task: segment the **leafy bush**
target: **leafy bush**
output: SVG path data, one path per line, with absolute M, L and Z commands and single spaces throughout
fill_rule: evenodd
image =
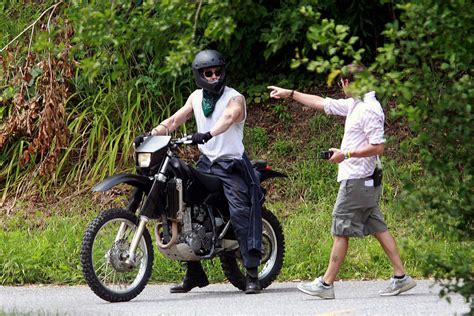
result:
M 471 105 L 474 99 L 474 92 L 472 80 L 472 51 L 474 47 L 472 20 L 473 9 L 471 5 L 462 1 L 452 1 L 440 3 L 433 1 L 418 1 L 401 4 L 403 26 L 392 25 L 383 33 L 391 40 L 381 50 L 373 67 L 382 76 L 381 89 L 383 94 L 397 96 L 398 106 L 394 114 L 406 116 L 415 135 L 415 141 L 420 150 L 420 158 L 423 164 L 425 181 L 415 187 L 408 184 L 407 189 L 410 196 L 407 207 L 413 210 L 427 209 L 429 218 L 444 235 L 459 241 L 470 241 L 474 236 L 474 215 L 472 207 L 474 201 L 472 192 L 474 164 L 471 156 L 474 149 L 472 124 L 473 116 Z M 446 286 L 447 292 L 454 290 L 464 296 L 467 301 L 472 303 L 474 273 L 471 267 L 459 264 L 458 258 L 468 255 L 472 256 L 472 250 L 461 250 L 451 258 L 447 258 L 440 253 L 432 253 L 427 256 L 426 273 L 433 274 L 439 280 L 446 278 L 454 280 L 455 286 Z
M 268 100 L 266 85 L 270 82 L 287 82 L 295 86 L 308 86 L 323 77 L 305 78 L 303 69 L 289 69 L 296 48 L 304 56 L 312 56 L 310 40 L 320 31 L 327 40 L 318 43 L 325 57 L 337 58 L 337 52 L 347 55 L 351 53 L 351 46 L 343 43 L 344 38 L 354 42 L 356 38 L 349 36 L 347 27 L 335 24 L 335 20 L 343 18 L 339 5 L 329 1 L 322 2 L 305 0 L 279 3 L 272 1 L 191 1 L 184 0 L 162 1 L 91 1 L 86 4 L 81 0 L 66 2 L 38 1 L 27 7 L 12 3 L 0 6 L 2 37 L 0 45 L 5 46 L 31 22 L 32 17 L 40 17 L 34 32 L 25 32 L 2 53 L 3 66 L 0 81 L 0 114 L 2 118 L 0 129 L 0 147 L 4 148 L 0 168 L 0 182 L 4 189 L 3 202 L 13 190 L 19 194 L 35 185 L 45 196 L 52 185 L 60 185 L 62 191 L 73 182 L 85 183 L 113 172 L 114 164 L 119 169 L 128 164 L 130 143 L 134 135 L 148 130 L 160 120 L 181 107 L 186 97 L 194 87 L 189 65 L 196 52 L 205 47 L 219 49 L 228 59 L 229 83 L 247 95 L 249 102 L 259 103 Z M 42 111 L 47 102 L 36 102 L 35 111 L 24 111 L 25 123 L 15 125 L 32 127 L 27 132 L 17 131 L 2 122 L 13 118 L 15 107 L 26 108 L 36 99 L 43 100 L 47 91 L 35 84 L 48 78 L 48 73 L 38 66 L 49 56 L 61 57 L 54 70 L 55 81 L 61 87 L 52 89 L 51 97 L 61 100 L 59 109 L 52 112 L 63 114 L 50 124 L 52 132 L 42 133 L 37 112 Z M 360 24 L 366 11 L 353 11 L 357 7 L 352 5 L 354 24 Z M 277 104 L 274 108 L 281 120 L 289 120 L 289 114 Z M 25 82 L 18 76 L 12 81 L 12 72 L 32 76 Z M 36 164 L 44 164 L 42 176 L 34 172 Z M 370 10 L 376 10 L 387 6 L 371 5 Z M 331 48 L 333 39 L 338 39 L 337 47 Z M 29 62 L 27 57 L 34 53 L 35 59 Z M 46 144 L 52 144 L 48 153 L 44 149 Z M 35 143 L 43 144 L 35 149 Z
M 471 156 L 474 149 L 472 127 L 473 114 L 472 107 L 474 92 L 472 80 L 472 51 L 474 47 L 472 17 L 474 10 L 471 4 L 464 1 L 446 1 L 442 3 L 435 1 L 426 0 L 422 1 L 405 1 L 397 7 L 402 12 L 400 19 L 388 25 L 384 33 L 387 42 L 379 49 L 375 60 L 369 67 L 373 74 L 362 73 L 352 88 L 360 93 L 375 89 L 385 102 L 395 97 L 396 105 L 391 114 L 406 118 L 414 138 L 406 140 L 416 146 L 404 146 L 420 151 L 414 155 L 422 161 L 423 180 L 415 182 L 410 173 L 404 176 L 406 187 L 405 197 L 406 209 L 422 211 L 428 210 L 427 216 L 445 236 L 463 242 L 471 241 L 474 234 L 473 189 L 474 185 L 473 174 L 474 164 Z M 448 277 L 455 285 L 447 285 L 444 293 L 454 290 L 463 295 L 468 302 L 472 302 L 473 274 L 472 268 L 458 263 L 458 259 L 468 254 L 472 255 L 472 251 L 459 250 L 458 254 L 448 258 L 439 253 L 428 254 L 425 266 L 427 275 L 432 274 L 439 280 Z M 341 70 L 340 63 L 319 58 L 308 62 L 308 69 L 317 70 L 321 67 L 330 66 L 332 71 L 328 81 Z M 320 37 L 308 38 L 317 49 L 321 41 Z M 360 61 L 359 54 L 353 60 Z M 335 28 L 336 34 L 344 35 Z
M 469 248 L 473 235 L 473 161 L 472 108 L 474 91 L 472 82 L 473 20 L 474 7 L 467 1 L 403 0 L 395 7 L 388 1 L 335 1 L 297 0 L 276 3 L 270 0 L 204 1 L 173 0 L 169 1 L 82 1 L 56 2 L 51 0 L 30 2 L 28 6 L 13 2 L 0 3 L 0 44 L 2 48 L 0 58 L 0 185 L 3 192 L 1 204 L 13 193 L 34 192 L 37 187 L 46 196 L 54 185 L 75 190 L 87 183 L 130 166 L 130 146 L 133 136 L 149 129 L 182 105 L 187 94 L 194 88 L 189 65 L 195 53 L 202 48 L 218 48 L 229 59 L 229 83 L 247 95 L 250 103 L 267 101 L 266 84 L 275 82 L 290 87 L 312 87 L 325 79 L 329 85 L 350 61 L 365 61 L 373 75 L 363 72 L 352 88 L 359 93 L 374 88 L 384 101 L 396 100 L 390 114 L 408 121 L 411 137 L 400 147 L 416 152 L 402 152 L 399 156 L 412 157 L 401 176 L 407 187 L 403 196 L 408 208 L 430 218 L 444 235 Z M 454 279 L 455 286 L 446 286 L 447 291 L 456 290 L 472 303 L 473 272 L 467 265 L 458 265 L 456 261 L 471 252 L 457 249 L 452 257 L 432 256 L 426 271 L 439 279 L 446 277 Z M 291 142 L 279 140 L 271 149 L 281 158 L 295 154 Z M 342 129 L 313 144 L 321 146 L 338 144 Z M 315 130 L 328 127 L 328 122 L 315 120 L 310 127 Z M 288 113 L 277 105 L 274 109 L 283 121 L 288 118 Z M 29 31 L 11 41 L 37 18 L 33 33 Z M 316 76 L 308 76 L 304 69 L 309 69 Z M 397 167 L 389 165 L 394 175 Z M 423 182 L 416 179 L 421 173 Z

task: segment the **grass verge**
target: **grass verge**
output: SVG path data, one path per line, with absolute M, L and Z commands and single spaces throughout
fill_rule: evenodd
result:
M 1 222 L 0 239 L 0 285 L 12 285 L 36 283 L 73 284 L 84 284 L 79 257 L 82 235 L 87 225 L 101 210 L 100 204 L 86 196 L 48 211 L 55 215 L 47 214 L 43 209 L 32 212 L 29 208 L 12 214 L 8 221 Z M 286 241 L 286 250 L 285 263 L 278 280 L 309 279 L 324 273 L 328 260 L 332 243 L 330 230 L 332 203 L 323 199 L 317 203 L 297 202 L 271 202 L 266 205 L 275 212 L 283 223 Z M 387 223 L 399 244 L 408 273 L 416 277 L 423 276 L 416 253 L 431 251 L 439 251 L 448 254 L 463 246 L 453 242 L 437 239 L 436 234 L 420 248 L 418 229 L 414 229 L 414 225 L 424 225 L 420 219 L 416 224 L 397 210 L 396 203 L 382 205 Z M 373 237 L 351 239 L 348 255 L 339 275 L 340 279 L 367 279 L 388 278 L 391 274 L 391 267 L 383 251 Z M 155 258 L 152 282 L 173 282 L 178 281 L 184 276 L 180 264 L 164 257 L 155 249 Z M 217 259 L 203 263 L 211 281 L 224 281 L 224 277 Z M 433 231 L 429 226 L 422 230 L 428 232 Z M 118 199 L 113 204 L 124 203 Z

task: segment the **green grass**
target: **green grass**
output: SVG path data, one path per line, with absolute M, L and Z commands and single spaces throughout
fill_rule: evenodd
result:
M 120 198 L 110 201 L 101 207 L 101 201 L 94 201 L 95 197 L 89 196 L 59 204 L 52 210 L 38 210 L 34 213 L 26 204 L 24 211 L 18 211 L 1 224 L 0 237 L 0 284 L 7 285 L 37 283 L 70 284 L 84 284 L 79 257 L 82 236 L 87 225 L 100 211 L 113 205 L 124 205 L 124 200 Z M 324 273 L 328 260 L 332 243 L 330 229 L 332 206 L 333 201 L 328 198 L 316 203 L 300 201 L 270 202 L 266 206 L 275 212 L 283 223 L 286 242 L 285 264 L 278 280 L 309 279 Z M 397 240 L 408 272 L 417 278 L 422 276 L 418 254 L 430 251 L 441 251 L 447 256 L 464 245 L 440 239 L 433 229 L 427 226 L 422 230 L 432 234 L 430 242 L 419 245 L 420 231 L 415 229 L 412 219 L 404 217 L 394 202 L 382 205 L 387 223 Z M 381 248 L 373 237 L 351 239 L 347 258 L 338 277 L 342 279 L 367 279 L 388 278 L 391 274 L 391 267 Z M 175 282 L 180 280 L 184 274 L 181 264 L 164 257 L 155 246 L 155 260 L 151 282 Z M 216 282 L 225 280 L 218 259 L 203 263 L 211 281 Z M 424 225 L 421 219 L 417 225 Z
M 324 201 L 319 203 L 299 203 L 292 209 L 293 213 L 286 216 L 284 220 L 284 225 L 287 248 L 285 265 L 281 275 L 283 280 L 302 279 L 309 279 L 324 273 L 328 263 L 332 242 L 331 230 L 332 210 L 332 203 Z M 369 237 L 363 238 L 351 238 L 347 256 L 338 277 L 342 279 L 370 279 L 387 278 L 391 276 L 392 268 L 382 249 L 374 237 Z M 418 269 L 419 263 L 416 253 L 408 251 L 406 245 L 414 242 L 421 236 L 411 233 L 407 233 L 411 228 L 410 220 L 404 219 L 394 211 L 393 205 L 382 205 L 387 223 L 391 232 L 397 240 L 401 251 L 402 259 L 405 263 L 408 272 L 416 277 L 422 276 L 422 271 Z M 440 243 L 433 239 L 432 243 L 423 245 L 427 249 L 431 249 Z M 453 242 L 451 246 L 456 247 Z
M 32 212 L 26 204 L 24 210 L 17 212 L 9 218 L 3 217 L 0 223 L 0 268 L 2 272 L 0 279 L 0 285 L 17 285 L 37 283 L 68 284 L 77 284 L 84 283 L 79 256 L 82 237 L 87 226 L 102 209 L 100 205 L 88 199 L 80 198 L 67 204 L 59 205 L 53 210 L 53 215 L 40 211 Z M 183 270 L 180 263 L 166 258 L 154 246 L 155 254 L 152 281 L 157 282 L 176 282 L 182 278 Z M 210 271 L 209 276 L 211 281 L 222 281 L 223 277 L 218 260 L 204 263 L 206 270 Z M 123 199 L 118 199 L 109 203 L 123 206 Z M 148 227 L 151 233 L 153 226 Z M 109 208 L 106 205 L 103 209 Z
M 45 205 L 36 208 L 34 201 L 20 199 L 10 215 L 3 212 L 0 216 L 0 284 L 52 283 L 65 284 L 83 283 L 79 254 L 82 236 L 88 224 L 100 211 L 113 207 L 124 207 L 126 200 L 125 188 L 118 188 L 116 196 L 81 193 L 79 189 L 91 187 L 97 178 L 102 178 L 107 174 L 130 169 L 133 163 L 126 158 L 130 154 L 128 145 L 131 141 L 132 134 L 146 126 L 136 126 L 128 117 L 137 116 L 141 95 L 128 89 L 126 112 L 120 124 L 114 127 L 107 122 L 118 105 L 112 101 L 110 94 L 97 94 L 94 100 L 87 99 L 82 110 L 71 112 L 70 129 L 73 136 L 74 148 L 83 148 L 78 152 L 71 148 L 59 163 L 56 174 L 59 190 L 51 185 L 46 193 L 57 201 L 50 207 Z M 332 237 L 330 231 L 331 215 L 338 188 L 336 180 L 337 166 L 318 159 L 319 151 L 338 145 L 342 134 L 342 127 L 337 120 L 316 114 L 302 130 L 286 129 L 271 140 L 265 129 L 255 126 L 246 131 L 245 140 L 251 159 L 268 159 L 275 170 L 284 171 L 289 177 L 268 181 L 267 207 L 275 212 L 283 224 L 286 241 L 285 263 L 278 280 L 310 279 L 325 272 L 332 244 Z M 403 201 L 401 174 L 408 173 L 416 177 L 420 170 L 419 164 L 409 160 L 398 161 L 389 155 L 384 158 L 384 188 L 381 207 L 390 230 L 396 239 L 408 272 L 416 277 L 427 275 L 421 264 L 420 254 L 439 253 L 447 257 L 466 246 L 441 236 L 435 227 L 426 223 L 426 216 L 422 213 L 412 213 L 401 206 Z M 388 278 L 392 273 L 390 264 L 382 249 L 373 237 L 351 239 L 347 258 L 338 276 L 342 279 L 365 279 Z M 184 273 L 181 264 L 166 258 L 155 248 L 155 260 L 151 282 L 175 282 L 180 280 Z M 224 281 L 224 276 L 218 259 L 203 262 L 211 281 Z M 110 109 L 94 111 L 94 102 L 104 103 L 110 101 Z M 154 112 L 151 103 L 147 103 L 144 114 L 151 120 Z M 74 190 L 80 192 L 63 200 L 62 190 Z M 69 173 L 65 172 L 68 164 L 74 166 Z M 90 132 L 81 135 L 85 125 Z M 123 165 L 114 165 L 114 161 L 122 161 Z M 126 150 L 116 150 L 125 144 Z M 81 183 L 77 179 L 90 180 Z

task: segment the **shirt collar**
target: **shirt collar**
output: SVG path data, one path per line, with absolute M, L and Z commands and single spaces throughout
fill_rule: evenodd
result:
M 375 91 L 371 91 L 365 94 L 364 95 L 364 101 L 372 99 L 375 99 Z

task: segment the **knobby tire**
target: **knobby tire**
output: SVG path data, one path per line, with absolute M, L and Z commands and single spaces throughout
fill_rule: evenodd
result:
M 143 277 L 135 287 L 124 293 L 118 293 L 111 291 L 102 284 L 98 278 L 95 272 L 92 260 L 93 245 L 95 238 L 101 227 L 115 219 L 125 219 L 135 224 L 136 228 L 138 225 L 138 220 L 136 216 L 130 212 L 122 209 L 110 209 L 100 213 L 89 225 L 84 235 L 80 254 L 84 277 L 89 286 L 96 295 L 105 300 L 111 302 L 120 302 L 129 301 L 141 293 L 151 276 L 153 260 L 154 256 L 153 251 L 152 240 L 147 229 L 144 230 L 143 234 L 148 254 L 148 259 Z

